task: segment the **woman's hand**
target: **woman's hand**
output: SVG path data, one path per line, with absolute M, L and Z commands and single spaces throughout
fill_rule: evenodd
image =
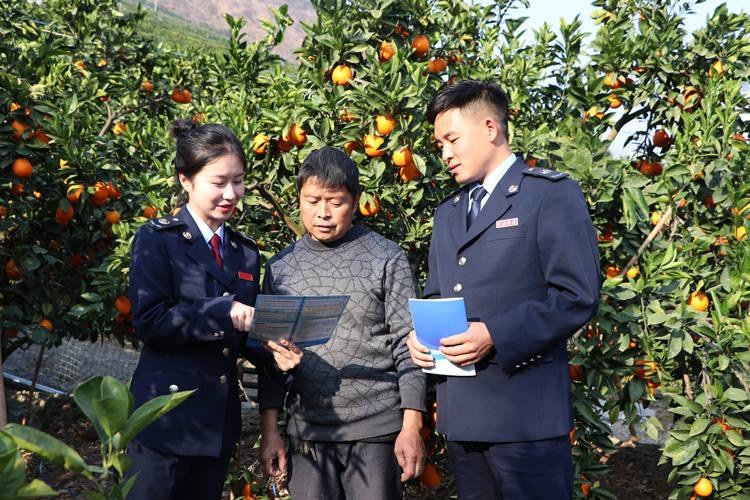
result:
M 254 313 L 254 308 L 237 301 L 233 301 L 230 310 L 230 316 L 235 329 L 239 331 L 249 331 Z
M 266 342 L 266 347 L 273 355 L 276 363 L 282 372 L 286 372 L 297 366 L 300 363 L 303 356 L 303 351 L 294 344 L 285 339 L 281 339 L 278 343 L 270 340 Z

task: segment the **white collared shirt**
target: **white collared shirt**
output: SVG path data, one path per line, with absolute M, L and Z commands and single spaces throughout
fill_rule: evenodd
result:
M 185 207 L 193 218 L 210 250 L 210 241 L 214 234 L 219 236 L 222 243 L 220 247 L 220 251 L 222 258 L 224 255 L 224 228 L 223 223 L 219 227 L 215 233 L 209 227 L 192 209 L 191 211 L 189 204 L 186 204 Z
M 484 196 L 480 204 L 480 210 L 484 207 L 497 185 L 516 160 L 517 158 L 515 154 L 511 153 L 509 157 L 504 160 L 499 166 L 494 169 L 485 177 L 484 182 L 480 185 L 487 191 L 487 195 Z M 468 210 L 470 211 L 472 202 L 471 198 L 471 194 L 479 185 L 478 183 L 469 190 L 469 206 Z

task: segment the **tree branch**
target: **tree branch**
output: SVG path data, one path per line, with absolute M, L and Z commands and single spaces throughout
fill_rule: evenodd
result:
M 298 238 L 303 236 L 305 232 L 304 228 L 291 218 L 287 214 L 276 197 L 264 186 L 260 184 L 256 184 L 250 187 L 250 189 L 256 189 L 261 196 L 272 204 L 274 208 L 282 217 L 287 226 L 296 234 Z

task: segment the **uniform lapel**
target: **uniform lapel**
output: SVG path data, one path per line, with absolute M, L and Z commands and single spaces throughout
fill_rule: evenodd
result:
M 188 211 L 184 208 L 176 215 L 187 225 L 187 229 L 182 234 L 183 238 L 188 242 L 190 247 L 186 254 L 195 261 L 209 274 L 228 288 L 231 279 L 231 275 L 228 277 L 225 270 L 220 269 L 210 252 L 209 248 L 204 239 L 194 220 Z
M 466 233 L 466 214 L 468 211 L 468 189 L 465 187 L 455 193 L 450 200 L 451 208 L 448 227 L 453 238 L 456 242 L 460 242 Z
M 225 223 L 224 236 L 225 236 L 224 251 L 223 270 L 225 282 L 227 285 L 233 281 L 238 275 L 238 271 L 242 270 L 243 254 L 237 241 L 237 239 L 227 227 Z
M 464 232 L 464 237 L 459 239 L 459 250 L 483 232 L 512 207 L 510 198 L 520 190 L 520 185 L 522 178 L 522 172 L 526 165 L 522 160 L 518 159 L 503 176 L 493 191 L 485 205 L 481 210 L 469 230 Z

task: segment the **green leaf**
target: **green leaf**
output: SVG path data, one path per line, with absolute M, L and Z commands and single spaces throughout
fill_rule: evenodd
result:
M 693 423 L 690 428 L 689 436 L 691 437 L 699 435 L 703 433 L 708 427 L 711 423 L 709 419 L 705 418 L 697 418 Z
M 15 498 L 19 499 L 47 497 L 52 496 L 58 496 L 60 493 L 54 490 L 44 482 L 38 479 L 33 479 L 30 483 L 23 486 L 16 492 L 15 496 L 7 497 L 0 495 L 0 499 L 7 498 Z
M 672 457 L 672 466 L 678 466 L 683 465 L 689 462 L 696 454 L 699 448 L 698 440 L 694 439 L 687 440 L 689 441 L 684 442 L 682 446 L 676 450 Z
M 8 424 L 4 430 L 13 437 L 19 447 L 30 451 L 40 456 L 45 459 L 57 464 L 68 470 L 79 473 L 92 480 L 93 478 L 88 466 L 76 451 L 61 441 L 45 433 L 31 427 L 14 424 Z
M 106 443 L 109 438 L 108 434 L 103 428 L 97 416 L 97 412 L 94 406 L 94 401 L 101 398 L 101 386 L 104 376 L 96 376 L 87 380 L 75 388 L 73 395 L 77 404 L 83 412 L 93 424 L 101 441 Z
M 122 432 L 122 436 L 119 445 L 119 450 L 124 450 L 136 435 L 144 428 L 174 408 L 181 403 L 195 391 L 191 390 L 189 391 L 183 391 L 172 394 L 160 396 L 150 400 L 137 408 L 129 418 Z
M 729 388 L 724 392 L 723 397 L 735 402 L 746 401 L 748 397 L 747 393 L 743 390 L 738 388 Z
M 0 483 L 0 498 L 14 493 L 23 485 L 25 478 L 25 464 L 18 450 L 16 443 L 10 435 L 0 431 L 0 477 L 2 480 Z
M 730 442 L 734 445 L 740 447 L 745 447 L 745 441 L 738 431 L 732 429 L 732 430 L 727 431 L 726 435 Z

